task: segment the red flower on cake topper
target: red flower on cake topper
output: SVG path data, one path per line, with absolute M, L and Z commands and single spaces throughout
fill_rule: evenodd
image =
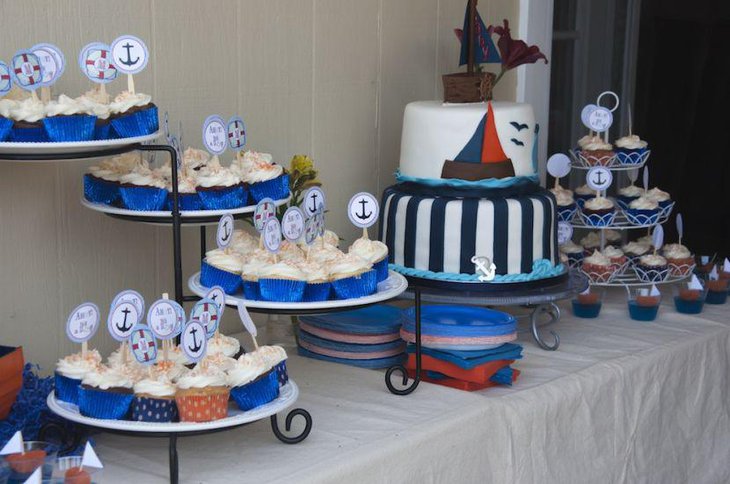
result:
M 546 56 L 540 50 L 537 45 L 528 46 L 524 41 L 520 40 L 512 39 L 508 21 L 509 20 L 503 19 L 503 26 L 490 26 L 488 29 L 489 33 L 496 33 L 499 37 L 497 44 L 502 61 L 502 69 L 494 84 L 509 70 L 524 64 L 532 64 L 541 59 L 548 63 Z

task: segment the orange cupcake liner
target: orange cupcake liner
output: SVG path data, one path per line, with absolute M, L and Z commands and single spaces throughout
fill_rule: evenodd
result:
M 228 416 L 229 389 L 210 391 L 212 389 L 191 389 L 186 391 L 178 392 L 175 398 L 176 404 L 178 408 L 179 416 L 181 422 L 205 422 L 222 419 Z

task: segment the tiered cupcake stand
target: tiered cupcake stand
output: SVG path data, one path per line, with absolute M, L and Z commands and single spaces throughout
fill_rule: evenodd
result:
M 0 143 L 0 160 L 20 162 L 43 162 L 81 160 L 114 156 L 133 151 L 168 153 L 170 157 L 172 172 L 172 210 L 168 212 L 137 212 L 89 203 L 82 199 L 82 205 L 113 217 L 135 222 L 171 225 L 173 234 L 174 297 L 179 304 L 200 299 L 197 295 L 183 295 L 181 232 L 182 225 L 200 225 L 201 259 L 206 253 L 206 224 L 217 224 L 222 214 L 217 211 L 181 212 L 179 208 L 178 189 L 177 151 L 169 145 L 145 144 L 159 138 L 159 132 L 148 136 L 118 140 L 69 143 Z M 80 430 L 92 429 L 140 437 L 168 438 L 169 444 L 169 477 L 171 483 L 178 483 L 179 477 L 177 438 L 229 430 L 268 418 L 275 436 L 281 441 L 288 444 L 296 444 L 306 439 L 312 429 L 312 417 L 305 409 L 297 408 L 292 410 L 285 416 L 284 433 L 279 428 L 277 413 L 285 410 L 295 403 L 299 394 L 297 384 L 291 379 L 281 389 L 280 396 L 272 402 L 247 412 L 232 410 L 228 418 L 206 423 L 156 423 L 104 420 L 91 418 L 80 415 L 77 407 L 57 401 L 53 393 L 48 396 L 48 407 L 56 414 L 79 425 Z M 42 429 L 44 434 L 60 433 L 59 438 L 64 441 L 79 441 L 80 435 L 64 435 L 59 426 L 50 426 L 55 428 Z M 255 207 L 251 206 L 225 212 L 234 214 L 234 218 L 243 218 L 251 215 Z M 298 416 L 304 419 L 304 428 L 297 434 L 291 436 L 293 419 Z M 287 199 L 277 201 L 277 206 L 286 203 Z
M 604 249 L 606 244 L 605 231 L 611 229 L 619 231 L 638 230 L 644 229 L 650 234 L 656 226 L 664 224 L 669 218 L 674 206 L 674 201 L 671 204 L 663 208 L 656 220 L 630 220 L 624 210 L 617 205 L 618 212 L 611 224 L 604 226 L 595 226 L 585 223 L 580 214 L 580 208 L 568 221 L 575 229 L 598 230 L 601 235 L 600 250 Z M 644 286 L 652 284 L 671 284 L 687 279 L 692 274 L 692 269 L 688 270 L 687 275 L 675 276 L 668 270 L 665 277 L 653 278 L 655 280 L 641 280 L 628 262 L 608 279 L 591 280 L 590 284 L 594 286 L 611 287 L 623 287 Z M 623 173 L 627 176 L 631 170 L 638 170 L 644 167 L 650 155 L 650 151 L 646 151 L 642 156 L 636 159 L 634 164 L 619 164 L 615 158 L 607 161 L 607 165 L 603 167 L 611 171 L 614 175 L 614 181 Z M 594 168 L 580 154 L 570 150 L 570 155 L 573 169 L 586 171 Z M 580 266 L 573 268 L 580 270 Z

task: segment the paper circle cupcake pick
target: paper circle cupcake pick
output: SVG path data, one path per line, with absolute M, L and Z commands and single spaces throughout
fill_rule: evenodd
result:
M 98 329 L 100 318 L 100 312 L 98 307 L 93 302 L 85 302 L 76 307 L 70 314 L 67 320 L 66 329 L 67 335 L 71 341 L 78 343 L 82 343 L 86 342 L 92 338 Z
M 649 186 L 649 170 L 648 166 L 645 166 L 643 170 L 643 182 L 644 190 L 648 192 Z
M 572 225 L 568 222 L 560 221 L 558 224 L 558 228 L 557 232 L 558 242 L 559 245 L 563 245 L 572 239 L 573 229 Z
M 117 294 L 113 300 L 111 305 L 112 307 L 119 303 L 124 302 L 128 302 L 133 304 L 137 309 L 139 316 L 139 320 L 134 323 L 141 322 L 142 318 L 144 314 L 145 305 L 145 301 L 139 292 L 129 289 L 121 292 Z
M 149 309 L 147 315 L 147 323 L 150 329 L 158 339 L 165 340 L 170 339 L 178 335 L 181 329 L 182 323 L 185 317 L 184 309 L 175 301 L 168 299 L 159 299 L 152 304 Z
M 137 307 L 131 302 L 122 301 L 112 305 L 107 322 L 108 329 L 111 336 L 116 340 L 120 342 L 126 341 L 131 334 L 133 329 L 139 322 L 141 315 Z
M 588 121 L 587 126 L 592 130 L 600 133 L 608 130 L 613 122 L 613 116 L 610 110 L 602 107 L 597 107 L 592 110 L 588 116 L 587 121 Z
M 220 320 L 220 312 L 218 303 L 210 299 L 206 299 L 204 298 L 197 302 L 193 307 L 191 311 L 190 319 L 200 321 L 206 330 L 206 333 L 209 338 L 213 336 L 218 329 Z
M 603 91 L 597 98 L 596 104 L 598 107 L 602 107 L 601 102 L 604 96 L 609 96 L 613 97 L 614 103 L 613 108 L 608 109 L 611 113 L 615 111 L 619 106 L 620 102 L 619 97 L 615 92 L 611 91 Z
M 10 68 L 4 62 L 0 61 L 0 94 L 4 94 L 10 91 L 12 87 L 12 78 Z
M 143 324 L 138 324 L 133 330 L 129 338 L 129 343 L 130 349 L 134 357 L 140 364 L 147 365 L 155 363 L 158 354 L 158 350 L 154 332 L 147 326 Z
M 360 228 L 366 228 L 370 227 L 376 223 L 379 215 L 379 206 L 377 198 L 371 194 L 366 192 L 360 192 L 353 196 L 348 203 L 348 216 L 351 222 L 354 225 Z
M 233 238 L 234 224 L 234 220 L 232 214 L 224 214 L 220 219 L 217 227 L 216 238 L 217 246 L 221 249 L 227 248 L 231 243 Z
M 592 112 L 599 107 L 594 104 L 588 104 L 582 109 L 581 114 L 581 120 L 584 125 L 590 129 L 592 129 L 589 124 L 589 117 Z
M 664 239 L 664 231 L 662 225 L 658 225 L 654 227 L 652 238 L 652 244 L 655 248 L 655 252 L 661 249 L 663 245 Z
M 305 216 L 302 210 L 299 207 L 293 206 L 287 209 L 282 218 L 282 234 L 289 242 L 295 242 L 299 240 L 304 232 Z
M 11 74 L 15 83 L 24 90 L 34 91 L 43 85 L 43 70 L 41 62 L 37 55 L 30 51 L 20 51 L 12 57 L 11 66 Z
M 313 244 L 319 234 L 319 231 L 317 221 L 315 217 L 309 217 L 305 220 L 304 229 L 304 239 L 306 244 L 309 245 Z
M 265 223 L 276 214 L 276 205 L 272 198 L 263 198 L 256 206 L 254 211 L 253 220 L 255 229 L 259 232 L 262 232 Z
M 678 233 L 679 244 L 681 245 L 683 237 L 683 219 L 681 213 L 677 213 L 675 221 L 677 233 Z
M 550 175 L 557 179 L 567 176 L 571 170 L 571 161 L 569 157 L 562 153 L 557 153 L 552 155 L 548 158 L 547 165 L 547 170 Z
M 60 49 L 50 44 L 37 44 L 30 49 L 38 58 L 41 64 L 43 73 L 42 86 L 49 86 L 56 82 L 60 77 L 65 67 L 65 59 Z
M 109 46 L 100 42 L 93 42 L 82 48 L 79 57 L 79 65 L 83 74 L 93 82 L 101 84 L 105 84 L 111 82 L 116 79 L 118 72 L 116 67 L 112 59 Z
M 190 320 L 185 326 L 181 335 L 181 340 L 180 345 L 187 358 L 192 362 L 198 362 L 204 357 L 207 349 L 207 342 L 206 331 L 201 322 L 197 320 Z
M 312 187 L 305 192 L 301 208 L 307 216 L 311 216 L 320 211 L 324 212 L 326 209 L 326 197 L 323 190 L 319 187 Z
M 234 152 L 238 152 L 242 150 L 246 143 L 246 131 L 243 119 L 239 116 L 234 116 L 228 121 L 227 128 L 227 137 L 229 146 Z
M 209 299 L 213 301 L 218 305 L 219 315 L 219 319 L 221 318 L 225 310 L 226 306 L 225 302 L 226 298 L 224 289 L 220 286 L 212 286 L 205 296 L 205 299 Z
M 245 305 L 240 303 L 238 306 L 238 313 L 242 323 L 247 332 L 250 334 L 253 340 L 255 348 L 258 349 L 258 346 L 256 338 L 257 336 L 257 329 Z
M 264 225 L 262 232 L 263 242 L 266 249 L 271 252 L 274 253 L 278 252 L 282 238 L 281 226 L 279 220 L 274 217 L 268 220 Z
M 206 118 L 203 124 L 202 134 L 203 136 L 203 144 L 210 153 L 216 155 L 220 155 L 225 152 L 227 145 L 227 134 L 226 125 L 223 119 L 217 115 L 211 115 Z
M 119 72 L 126 74 L 136 74 L 142 71 L 147 65 L 149 58 L 149 52 L 144 42 L 140 38 L 126 34 L 119 37 L 112 42 L 110 48 L 112 56 L 113 62 Z
M 588 170 L 586 176 L 586 184 L 592 189 L 598 191 L 604 191 L 612 184 L 613 178 L 611 171 L 607 168 L 600 166 L 595 166 Z

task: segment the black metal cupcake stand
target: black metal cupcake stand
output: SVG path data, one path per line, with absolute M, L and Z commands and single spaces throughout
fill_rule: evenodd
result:
M 172 209 L 169 217 L 156 217 L 128 215 L 106 214 L 113 217 L 136 222 L 172 225 L 173 241 L 174 298 L 181 305 L 185 302 L 197 301 L 200 297 L 193 295 L 184 295 L 183 287 L 181 229 L 183 225 L 200 225 L 200 249 L 201 259 L 206 255 L 206 224 L 217 223 L 221 215 L 192 217 L 182 217 L 179 204 L 177 151 L 169 145 L 132 143 L 112 147 L 103 147 L 73 151 L 71 149 L 55 151 L 51 150 L 35 151 L 31 149 L 14 151 L 6 150 L 0 151 L 0 160 L 18 162 L 45 162 L 81 160 L 114 156 L 134 151 L 167 153 L 170 158 L 172 181 Z M 171 483 L 177 483 L 179 479 L 179 460 L 177 446 L 177 438 L 230 430 L 269 417 L 273 434 L 283 443 L 296 444 L 306 439 L 312 429 L 312 418 L 309 412 L 299 407 L 289 411 L 284 420 L 284 431 L 280 429 L 277 413 L 270 413 L 255 420 L 237 419 L 229 419 L 228 425 L 217 427 L 202 425 L 200 430 L 192 429 L 181 431 L 141 431 L 132 425 L 127 429 L 113 429 L 102 420 L 80 418 L 75 420 L 77 424 L 77 433 L 69 435 L 60 427 L 55 425 L 42 430 L 42 434 L 57 436 L 60 440 L 66 443 L 79 442 L 85 433 L 91 430 L 95 430 L 139 437 L 167 438 L 169 443 L 169 477 Z M 297 417 L 302 417 L 305 425 L 298 433 L 292 434 L 292 422 Z M 291 382 L 295 391 L 287 406 L 295 402 L 298 392 L 295 384 Z M 251 215 L 251 212 L 234 215 L 234 218 L 244 218 Z M 274 311 L 252 310 L 252 312 L 276 312 Z M 54 398 L 50 394 L 49 403 Z

